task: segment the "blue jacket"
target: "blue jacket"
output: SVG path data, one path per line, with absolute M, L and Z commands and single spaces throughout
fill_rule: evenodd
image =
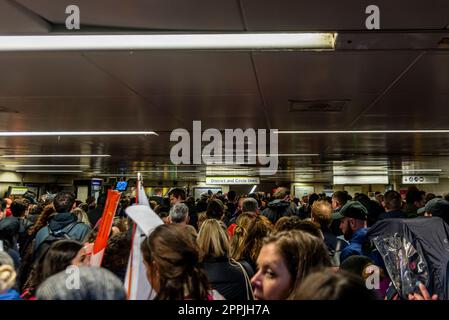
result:
M 340 260 L 342 262 L 347 258 L 354 255 L 363 255 L 362 247 L 366 239 L 367 228 L 364 228 L 357 230 L 349 241 L 349 245 L 344 248 L 341 253 Z
M 0 294 L 0 300 L 22 300 L 18 292 L 12 289 L 9 290 Z

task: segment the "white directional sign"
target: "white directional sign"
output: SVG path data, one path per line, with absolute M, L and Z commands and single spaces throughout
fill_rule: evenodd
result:
M 206 177 L 206 184 L 214 185 L 218 184 L 219 185 L 249 185 L 260 184 L 260 180 L 259 177 Z

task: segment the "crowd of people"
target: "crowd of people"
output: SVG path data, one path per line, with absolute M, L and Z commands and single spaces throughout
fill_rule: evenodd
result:
M 259 193 L 238 196 L 233 190 L 226 193 L 204 193 L 198 200 L 188 196 L 183 188 L 174 188 L 164 198 L 159 189 L 148 199 L 151 207 L 164 223 L 159 226 L 143 241 L 140 249 L 144 260 L 147 278 L 158 300 L 245 300 L 361 299 L 368 300 L 387 299 L 432 300 L 440 298 L 430 280 L 433 276 L 430 270 L 413 289 L 405 292 L 403 278 L 395 276 L 394 269 L 374 242 L 370 230 L 378 230 L 379 224 L 394 221 L 423 221 L 431 218 L 445 228 L 449 222 L 449 203 L 447 199 L 411 187 L 404 198 L 393 189 L 383 194 L 378 192 L 373 199 L 364 194 L 356 194 L 351 197 L 346 191 L 337 191 L 330 198 L 323 194 L 313 194 L 299 199 L 292 196 L 287 188 L 280 187 L 271 195 Z M 60 192 L 55 195 L 44 195 L 38 199 L 32 194 L 13 199 L 2 198 L 0 210 L 0 300 L 67 299 L 128 299 L 123 286 L 131 247 L 133 223 L 126 215 L 126 208 L 136 203 L 134 198 L 123 195 L 116 212 L 101 268 L 89 266 L 89 247 L 96 239 L 106 199 L 104 194 L 97 199 L 90 197 L 83 203 L 70 192 Z M 75 289 L 66 284 L 70 267 L 79 270 L 80 285 Z M 392 254 L 402 255 L 399 248 Z M 435 236 L 430 232 L 425 238 Z

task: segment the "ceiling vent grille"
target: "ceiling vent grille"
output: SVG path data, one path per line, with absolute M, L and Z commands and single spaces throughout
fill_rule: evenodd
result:
M 289 99 L 289 112 L 298 112 L 321 113 L 338 113 L 343 112 L 346 104 L 349 100 L 295 100 Z

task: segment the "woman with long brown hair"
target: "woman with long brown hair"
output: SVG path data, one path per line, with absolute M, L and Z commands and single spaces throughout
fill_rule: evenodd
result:
M 56 212 L 52 203 L 46 205 L 42 211 L 39 215 L 34 225 L 27 230 L 29 236 L 27 241 L 24 246 L 21 250 L 23 252 L 22 261 L 20 266 L 19 279 L 20 286 L 23 286 L 28 278 L 32 269 L 33 264 L 36 258 L 33 251 L 34 245 L 34 240 L 38 231 L 47 225 L 49 220 L 52 215 Z
M 86 254 L 82 244 L 77 241 L 68 239 L 66 240 L 60 240 L 52 243 L 47 252 L 38 258 L 31 272 L 27 281 L 24 286 L 25 288 L 22 297 L 26 299 L 33 299 L 37 289 L 42 282 L 51 276 L 66 269 L 70 265 L 80 266 L 85 265 Z
M 200 264 L 201 255 L 195 237 L 186 228 L 186 226 L 175 224 L 165 224 L 157 227 L 145 240 L 142 244 L 141 248 L 147 273 L 147 278 L 156 294 L 156 300 L 211 300 L 215 298 L 210 290 L 207 277 Z

